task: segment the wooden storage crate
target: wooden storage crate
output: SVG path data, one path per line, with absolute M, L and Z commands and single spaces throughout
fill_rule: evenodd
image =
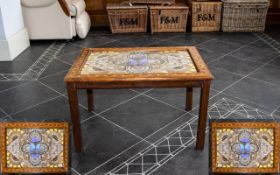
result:
M 224 11 L 223 12 L 222 31 L 227 32 L 261 32 L 265 30 L 265 25 L 266 17 L 269 5 L 269 4 L 268 0 L 223 0 L 223 7 Z
M 168 6 L 149 6 L 150 12 L 151 33 L 158 32 L 184 32 L 186 31 L 188 12 L 189 14 L 189 7 L 185 4 L 174 4 L 176 5 Z
M 134 3 L 137 4 L 171 4 L 169 5 L 175 4 L 175 0 L 130 0 L 130 2 L 134 4 Z
M 146 5 L 136 6 L 130 6 L 129 4 L 125 3 L 108 3 L 106 8 L 107 10 L 110 26 L 112 34 L 113 33 L 127 33 L 142 32 L 146 32 L 147 30 L 147 26 L 148 8 Z
M 222 5 L 221 1 L 216 0 L 210 1 L 192 0 L 188 0 L 188 3 L 191 9 L 191 28 L 192 32 L 201 32 L 214 31 L 218 31 L 220 30 L 221 22 L 221 10 Z

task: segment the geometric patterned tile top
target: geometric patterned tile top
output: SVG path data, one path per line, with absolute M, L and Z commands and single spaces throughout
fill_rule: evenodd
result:
M 268 128 L 262 128 L 258 129 L 216 129 L 217 139 L 217 160 L 216 165 L 218 167 L 273 167 L 273 157 L 274 133 L 273 129 Z
M 5 169 L 9 170 L 16 169 L 19 171 L 23 172 L 26 170 L 31 172 L 35 168 L 37 173 L 38 170 L 49 170 L 52 172 L 56 170 L 63 170 L 66 165 L 68 167 L 66 159 L 68 157 L 66 148 L 69 148 L 64 144 L 68 144 L 67 133 L 67 129 L 59 127 L 54 126 L 53 128 L 29 127 L 30 128 L 22 127 L 6 127 L 2 129 L 2 134 L 6 134 L 5 140 L 2 140 L 2 145 L 6 145 L 4 149 L 2 149 L 3 153 L 2 161 L 5 165 Z
M 63 129 L 18 129 L 13 128 L 13 129 L 6 129 L 7 135 L 6 141 L 7 149 L 6 155 L 7 159 L 7 167 L 11 168 L 30 167 L 63 167 L 63 143 L 64 133 Z
M 127 51 L 123 52 L 113 51 L 99 51 L 91 54 L 88 58 L 83 68 L 82 69 L 81 74 L 85 75 L 94 74 L 126 74 L 149 73 L 196 73 L 197 71 L 189 54 L 188 51 Z
M 279 168 L 278 152 L 279 154 L 279 126 L 277 122 L 213 122 L 212 125 L 212 162 L 213 172 L 229 172 L 233 173 L 246 172 L 275 173 L 279 171 L 278 166 Z

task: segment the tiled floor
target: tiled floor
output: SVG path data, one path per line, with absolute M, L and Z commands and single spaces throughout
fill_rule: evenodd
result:
M 33 41 L 28 49 L 12 62 L 0 62 L 0 121 L 70 121 L 70 117 L 67 96 L 63 78 L 83 47 L 125 47 L 148 46 L 177 46 L 194 45 L 198 47 L 204 59 L 208 64 L 215 77 L 211 87 L 209 110 L 209 118 L 256 119 L 280 119 L 280 28 L 269 28 L 265 34 L 243 33 L 215 33 L 157 34 L 153 35 L 145 34 L 132 34 L 112 35 L 107 31 L 103 32 L 92 30 L 86 40 L 75 39 L 67 41 Z M 80 91 L 79 97 L 84 143 L 84 152 L 80 154 L 75 153 L 72 144 L 71 163 L 71 174 L 146 174 L 163 175 L 208 174 L 209 167 L 208 160 L 208 138 L 204 151 L 195 151 L 194 146 L 196 134 L 197 112 L 200 93 L 199 89 L 194 89 L 194 109 L 190 112 L 184 111 L 185 95 L 185 89 L 117 89 L 113 90 L 95 90 L 95 113 L 87 112 L 85 91 Z

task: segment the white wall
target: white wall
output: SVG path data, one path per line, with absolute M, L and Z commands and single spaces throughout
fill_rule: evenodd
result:
M 10 61 L 14 59 L 30 45 L 29 40 L 28 33 L 25 27 L 24 26 L 21 4 L 20 0 L 0 0 L 0 61 Z
M 0 10 L 0 40 L 2 40 L 6 38 L 5 35 L 5 33 L 2 19 L 1 7 Z M 1 0 L 0 1 L 1 3 Z
M 0 12 L 1 10 L 0 19 L 0 26 L 1 24 L 0 31 L 0 37 L 3 39 L 7 39 L 8 38 L 17 32 L 23 29 L 24 27 L 22 12 L 20 1 L 21 0 L 0 0 Z M 4 35 L 3 33 L 4 31 Z

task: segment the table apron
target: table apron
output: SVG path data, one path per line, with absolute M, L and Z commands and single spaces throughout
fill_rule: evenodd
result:
M 201 87 L 203 83 L 203 81 L 198 81 L 196 82 L 144 82 L 146 83 L 140 82 L 142 83 L 134 82 L 128 82 L 122 83 L 124 82 L 117 83 L 119 82 L 98 83 L 74 83 L 76 89 L 105 89 L 124 88 L 176 88 L 195 87 Z

